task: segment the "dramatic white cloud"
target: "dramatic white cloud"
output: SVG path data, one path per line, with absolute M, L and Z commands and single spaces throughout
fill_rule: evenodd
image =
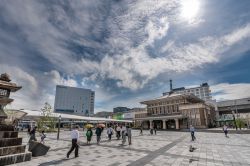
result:
M 115 98 L 125 89 L 133 93 L 143 89 L 153 82 L 158 82 L 161 75 L 179 75 L 202 69 L 206 65 L 215 64 L 239 55 L 236 49 L 230 54 L 232 48 L 239 46 L 239 52 L 245 52 L 250 46 L 244 42 L 250 38 L 250 25 L 246 20 L 244 24 L 234 24 L 229 30 L 217 31 L 208 34 L 200 32 L 196 39 L 192 38 L 194 30 L 191 34 L 185 28 L 187 23 L 179 20 L 181 1 L 170 0 L 124 1 L 100 1 L 96 0 L 88 1 L 77 0 L 71 1 L 25 1 L 1 1 L 0 5 L 1 11 L 0 24 L 0 61 L 4 64 L 14 64 L 13 68 L 4 67 L 0 72 L 8 72 L 24 86 L 19 100 L 23 99 L 23 105 L 17 106 L 35 108 L 48 99 L 53 106 L 53 97 L 55 89 L 55 85 L 60 84 L 70 86 L 81 86 L 86 88 L 90 87 L 96 91 L 96 97 L 103 101 L 109 101 Z M 205 19 L 198 9 L 196 15 L 192 16 L 191 23 L 197 25 Z M 185 34 L 182 41 L 180 34 Z M 188 8 L 188 12 L 192 12 L 192 8 Z
M 62 77 L 61 76 L 59 72 L 55 70 L 51 70 L 53 71 L 47 72 L 44 73 L 46 77 L 47 76 L 52 81 L 53 85 L 63 85 L 67 86 L 76 87 L 78 86 L 78 84 L 76 80 L 71 78 L 72 77 L 67 76 L 67 78 L 66 79 Z
M 117 86 L 135 90 L 141 89 L 151 80 L 155 78 L 161 73 L 180 72 L 185 72 L 190 71 L 196 68 L 200 68 L 205 64 L 218 62 L 226 51 L 235 44 L 242 41 L 250 36 L 250 26 L 248 25 L 235 29 L 235 31 L 220 37 L 209 36 L 200 38 L 197 42 L 176 45 L 173 41 L 169 41 L 161 50 L 167 52 L 162 52 L 162 56 L 156 57 L 152 57 L 147 47 L 155 48 L 155 42 L 166 38 L 168 31 L 173 21 L 171 18 L 176 16 L 168 15 L 168 13 L 178 7 L 179 3 L 174 1 L 155 1 L 124 3 L 128 6 L 121 7 L 119 3 L 111 5 L 112 11 L 107 17 L 105 22 L 101 21 L 104 16 L 96 11 L 94 16 L 93 12 L 101 7 L 105 7 L 106 4 L 101 2 L 69 1 L 67 3 L 51 4 L 48 10 L 45 4 L 34 1 L 27 3 L 6 4 L 5 9 L 8 14 L 5 17 L 16 24 L 22 27 L 22 34 L 26 36 L 26 40 L 46 59 L 55 66 L 56 69 L 68 75 L 74 74 L 89 75 L 94 79 L 101 78 L 104 80 L 108 78 L 116 81 Z M 87 56 L 78 56 L 69 48 L 70 43 L 92 48 L 99 51 L 101 55 L 100 61 L 89 60 Z M 93 40 L 93 38 L 99 38 L 106 33 L 109 34 L 102 43 Z M 68 5 L 73 12 L 72 15 L 64 9 L 64 5 Z M 76 85 L 70 78 L 66 84 Z M 108 50 L 108 53 L 102 54 L 103 50 Z M 58 74 L 54 73 L 58 80 Z M 104 23 L 108 27 L 103 27 Z M 89 39 L 91 35 L 92 40 Z
M 250 83 L 239 83 L 235 84 L 225 83 L 219 83 L 221 84 L 213 85 L 211 86 L 211 90 L 215 99 L 220 101 L 221 100 L 227 100 L 243 98 L 250 97 Z
M 19 86 L 22 86 L 22 89 L 14 93 L 13 94 L 12 92 L 10 97 L 15 99 L 14 102 L 8 107 L 19 108 L 25 108 L 23 107 L 30 108 L 34 108 L 37 104 L 40 105 L 39 100 L 37 100 L 37 93 L 39 90 L 39 86 L 37 81 L 35 77 L 19 68 L 14 66 L 9 66 L 4 64 L 0 64 L 0 73 L 7 73 L 10 75 L 10 79 Z
M 55 89 L 56 85 L 77 86 L 78 86 L 77 82 L 73 78 L 69 76 L 63 77 L 59 74 L 59 72 L 54 70 L 50 72 L 45 73 L 42 75 L 37 76 L 37 74 L 35 73 L 30 74 L 23 70 L 23 69 L 13 66 L 9 66 L 4 64 L 0 64 L 0 73 L 8 73 L 13 82 L 22 87 L 20 90 L 14 93 L 11 93 L 11 98 L 13 98 L 14 102 L 7 106 L 9 107 L 7 108 L 28 109 L 40 110 L 45 102 L 51 103 L 52 107 L 53 107 L 55 95 Z M 43 81 L 39 80 L 42 79 Z
M 145 49 L 145 43 L 135 48 L 131 48 L 130 50 L 125 53 L 121 55 L 112 57 L 106 56 L 100 64 L 101 70 L 102 75 L 111 78 L 119 80 L 117 83 L 119 87 L 124 87 L 128 88 L 132 90 L 136 90 L 144 87 L 146 83 L 156 77 L 161 73 L 176 72 L 178 73 L 191 71 L 197 68 L 203 68 L 204 65 L 211 63 L 216 63 L 227 56 L 226 52 L 235 44 L 242 41 L 246 38 L 250 38 L 250 27 L 248 23 L 247 25 L 237 29 L 230 33 L 223 36 L 217 37 L 206 37 L 199 39 L 199 41 L 195 43 L 191 43 L 186 45 L 176 46 L 173 42 L 167 43 L 163 50 L 167 50 L 163 56 L 155 58 L 149 56 L 149 55 Z M 142 79 L 138 79 L 138 76 L 144 78 Z M 235 34 L 240 34 L 240 37 Z

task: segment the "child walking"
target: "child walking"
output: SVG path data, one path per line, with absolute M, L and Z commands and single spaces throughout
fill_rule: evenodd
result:
M 46 137 L 46 133 L 45 135 L 44 129 L 41 133 L 41 139 L 40 143 L 44 144 L 45 143 L 44 140 Z

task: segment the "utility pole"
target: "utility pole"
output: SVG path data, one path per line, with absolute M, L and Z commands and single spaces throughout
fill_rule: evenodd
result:
M 59 115 L 58 122 L 58 129 L 57 136 L 57 140 L 59 140 L 60 127 L 61 123 L 61 115 Z

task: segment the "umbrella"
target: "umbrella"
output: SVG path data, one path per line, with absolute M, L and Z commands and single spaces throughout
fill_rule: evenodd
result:
M 105 128 L 106 125 L 104 124 L 98 124 L 99 127 Z
M 95 127 L 91 124 L 87 124 L 86 126 L 85 124 L 85 128 L 91 128 Z

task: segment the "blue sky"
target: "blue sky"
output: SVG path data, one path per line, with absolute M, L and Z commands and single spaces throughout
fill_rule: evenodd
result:
M 199 85 L 203 82 L 208 82 L 211 87 L 214 99 L 221 100 L 241 98 L 250 96 L 250 0 L 237 1 L 233 0 L 182 0 L 178 1 L 172 0 L 124 1 L 100 0 L 84 1 L 79 0 L 69 1 L 35 1 L 25 0 L 21 1 L 3 0 L 0 3 L 0 73 L 6 72 L 10 74 L 13 80 L 23 86 L 22 90 L 11 96 L 16 100 L 8 107 L 13 108 L 40 109 L 44 102 L 54 103 L 55 88 L 56 84 L 89 88 L 96 92 L 95 111 L 112 111 L 112 107 L 121 106 L 133 107 L 142 106 L 138 102 L 159 96 L 169 89 L 169 79 L 173 79 L 174 87 Z

